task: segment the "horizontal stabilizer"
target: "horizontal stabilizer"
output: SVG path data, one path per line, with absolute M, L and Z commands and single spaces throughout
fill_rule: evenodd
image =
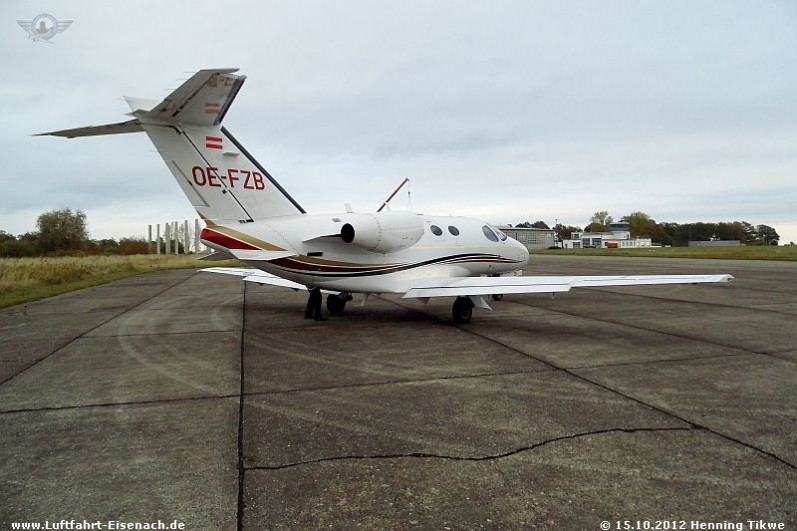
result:
M 88 126 L 77 128 L 36 134 L 32 136 L 56 136 L 69 138 L 93 136 L 107 135 L 140 132 L 144 130 L 138 119 L 127 120 L 129 121 L 93 126 Z

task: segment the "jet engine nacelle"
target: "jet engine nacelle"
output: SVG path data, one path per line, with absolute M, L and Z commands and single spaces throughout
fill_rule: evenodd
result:
M 424 227 L 422 216 L 409 212 L 382 212 L 370 214 L 355 214 L 346 216 L 345 223 L 341 229 L 341 236 L 344 242 L 353 244 L 372 252 L 385 253 L 393 252 L 404 249 L 413 245 L 419 241 L 423 235 Z

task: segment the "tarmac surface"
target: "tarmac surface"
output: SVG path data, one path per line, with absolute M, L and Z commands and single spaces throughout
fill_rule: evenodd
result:
M 15 522 L 75 521 L 185 522 L 185 529 L 362 528 L 397 529 L 599 529 L 602 521 L 674 521 L 732 522 L 761 521 L 797 525 L 797 263 L 775 262 L 534 256 L 525 274 L 730 273 L 737 278 L 731 284 L 583 289 L 560 295 L 513 295 L 493 304 L 494 312 L 475 311 L 472 323 L 457 327 L 450 320 L 451 298 L 424 304 L 392 297 L 350 302 L 345 314 L 321 323 L 303 320 L 306 294 L 242 283 L 239 278 L 183 270 L 148 274 L 0 311 L 0 527 Z

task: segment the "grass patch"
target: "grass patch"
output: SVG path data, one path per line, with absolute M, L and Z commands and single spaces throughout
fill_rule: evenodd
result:
M 667 258 L 724 259 L 764 260 L 797 261 L 797 246 L 739 246 L 737 247 L 676 247 L 660 248 L 654 247 L 646 248 L 608 249 L 567 249 L 534 251 L 533 254 L 540 254 L 586 256 L 654 257 Z
M 145 273 L 162 270 L 196 268 L 215 266 L 242 266 L 238 261 L 212 262 L 201 262 L 193 255 L 131 255 L 125 256 L 46 257 L 40 258 L 0 258 L 0 308 L 32 301 Z

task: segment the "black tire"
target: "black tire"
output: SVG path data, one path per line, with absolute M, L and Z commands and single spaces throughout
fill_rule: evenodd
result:
M 505 294 L 493 294 L 491 297 L 493 301 L 500 301 L 503 299 L 504 295 Z
M 343 298 L 334 294 L 330 294 L 327 298 L 326 305 L 328 310 L 330 314 L 337 315 L 342 314 L 349 299 L 347 298 Z
M 471 321 L 473 306 L 474 306 L 471 300 L 465 297 L 458 297 L 454 302 L 452 309 L 452 316 L 455 324 L 466 324 Z

